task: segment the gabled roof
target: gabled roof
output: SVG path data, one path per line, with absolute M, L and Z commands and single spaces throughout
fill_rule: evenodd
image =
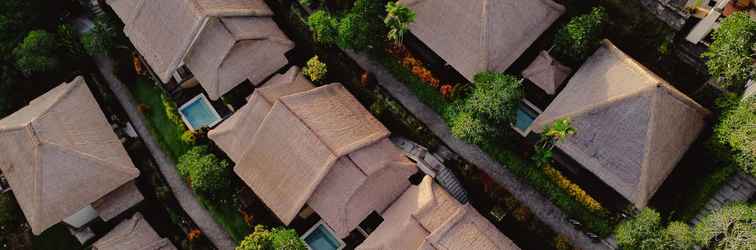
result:
M 542 50 L 536 58 L 522 73 L 523 77 L 529 80 L 542 89 L 549 95 L 554 95 L 558 89 L 567 78 L 571 72 L 570 68 L 563 65 L 550 56 L 548 52 Z
M 254 83 L 258 83 L 287 63 L 284 53 L 293 48 L 293 44 L 278 28 L 271 18 L 273 13 L 263 0 L 166 0 L 156 1 L 134 0 L 107 0 L 125 24 L 124 32 L 163 82 L 169 82 L 173 73 L 184 61 L 214 101 L 247 78 Z
M 416 12 L 416 20 L 410 26 L 410 31 L 470 81 L 472 81 L 474 75 L 483 71 L 504 71 L 565 11 L 564 7 L 550 0 L 468 0 L 464 1 L 454 0 L 399 0 L 399 3 L 404 4 Z
M 27 106 L 0 121 L 0 168 L 6 177 L 31 227 L 34 234 L 38 234 L 94 202 L 138 176 L 139 172 L 134 166 L 128 155 L 103 114 L 82 77 L 77 77 L 74 81 L 62 84 L 34 100 Z
M 92 250 L 173 250 L 178 249 L 167 239 L 161 238 L 143 217 L 140 213 L 136 213 L 132 218 L 125 220 L 115 227 L 106 235 L 92 244 Z
M 391 250 L 395 249 L 412 250 L 416 249 L 431 250 L 439 249 L 448 250 L 481 249 L 518 250 L 519 248 L 493 225 L 481 215 L 469 204 L 461 204 L 434 182 L 431 177 L 426 176 L 418 186 L 410 186 L 382 215 L 385 221 L 361 244 L 356 248 L 360 250 Z
M 248 103 L 241 108 L 225 121 L 208 133 L 208 137 L 212 140 L 235 162 L 239 162 L 266 115 L 270 112 L 274 104 L 280 97 L 309 90 L 314 88 L 313 84 L 305 78 L 299 67 L 292 67 L 284 75 L 277 75 L 272 78 L 262 87 L 255 90 L 253 94 L 248 98 Z
M 350 161 L 341 157 L 386 138 L 389 134 L 388 130 L 379 122 L 340 84 L 335 83 L 316 88 L 312 90 L 283 97 L 275 104 L 250 142 L 250 146 L 234 170 L 284 223 L 289 223 L 309 199 L 317 187 L 336 164 L 354 164 Z
M 604 41 L 602 45 L 583 65 L 564 89 L 541 115 L 535 120 L 530 129 L 539 132 L 547 125 L 561 118 L 569 118 L 578 132 L 557 146 L 637 206 L 644 207 L 666 177 L 673 169 L 703 128 L 708 111 L 618 49 L 608 41 Z
M 185 59 L 186 64 L 206 91 L 212 100 L 216 100 L 229 91 L 244 81 L 247 80 L 256 85 L 288 63 L 284 54 L 295 46 L 278 27 L 274 21 L 268 16 L 255 17 L 246 16 L 244 17 L 226 17 L 209 19 L 200 35 Z

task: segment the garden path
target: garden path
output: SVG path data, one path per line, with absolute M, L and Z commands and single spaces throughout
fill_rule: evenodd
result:
M 429 107 L 422 103 L 406 86 L 396 79 L 382 66 L 370 60 L 367 56 L 349 51 L 344 51 L 364 69 L 374 74 L 379 84 L 384 88 L 417 118 L 421 121 L 452 150 L 468 161 L 479 167 L 483 171 L 490 176 L 498 183 L 509 190 L 515 197 L 528 207 L 541 220 L 548 225 L 556 232 L 565 236 L 570 239 L 573 245 L 581 249 L 612 249 L 614 244 L 604 241 L 594 242 L 584 234 L 568 223 L 566 215 L 546 198 L 539 193 L 532 187 L 522 182 L 512 173 L 503 166 L 491 158 L 477 146 L 465 143 L 452 135 L 450 129 L 442 118 Z
M 236 244 L 222 226 L 217 223 L 206 209 L 202 207 L 190 189 L 177 172 L 175 163 L 162 149 L 148 128 L 146 120 L 143 114 L 138 111 L 138 105 L 128 88 L 116 77 L 113 71 L 114 67 L 114 61 L 108 56 L 99 55 L 92 57 L 100 72 L 126 112 L 134 128 L 142 139 L 158 165 L 160 171 L 166 180 L 180 205 L 204 234 L 210 239 L 217 248 L 223 250 L 234 249 Z M 79 33 L 83 33 L 93 26 L 91 20 L 79 18 L 75 22 L 75 26 Z
M 712 211 L 716 210 L 729 203 L 736 202 L 743 202 L 747 201 L 756 194 L 756 178 L 748 175 L 741 171 L 738 171 L 735 175 L 731 177 L 707 203 L 705 206 L 691 222 L 694 225 L 700 222 L 701 219 Z

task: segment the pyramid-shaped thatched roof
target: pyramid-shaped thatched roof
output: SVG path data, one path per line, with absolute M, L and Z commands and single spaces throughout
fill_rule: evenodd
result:
M 39 234 L 137 177 L 139 173 L 112 129 L 83 79 L 79 77 L 70 83 L 64 83 L 34 100 L 27 106 L 0 121 L 0 168 L 8 180 L 14 194 L 34 233 Z
M 107 0 L 125 24 L 125 33 L 163 82 L 169 82 L 174 71 L 184 62 L 208 93 L 211 99 L 215 100 L 245 80 L 257 84 L 288 63 L 283 53 L 293 48 L 293 44 L 279 29 L 272 19 L 273 13 L 263 0 L 163 0 L 159 1 L 137 0 Z
M 125 220 L 115 227 L 107 234 L 92 244 L 92 250 L 176 250 L 177 248 L 167 239 L 161 238 L 143 217 L 140 213 L 136 213 L 132 218 Z
M 504 71 L 545 31 L 551 26 L 566 9 L 562 6 L 550 0 L 468 0 L 464 1 L 454 0 L 399 0 L 399 3 L 404 4 L 416 12 L 416 21 L 410 25 L 410 31 L 471 82 L 475 74 L 485 71 Z
M 292 67 L 284 75 L 277 75 L 270 79 L 263 87 L 256 89 L 252 95 L 248 98 L 248 103 L 237 111 L 229 118 L 208 133 L 208 137 L 212 140 L 235 162 L 239 162 L 266 115 L 269 113 L 273 105 L 280 97 L 313 89 L 314 87 L 310 81 L 306 79 L 301 71 L 298 67 Z
M 249 145 L 234 170 L 284 223 L 290 223 L 302 207 L 307 203 L 335 230 L 338 236 L 345 236 L 371 212 L 385 209 L 409 184 L 407 178 L 417 170 L 404 156 L 387 141 L 389 133 L 341 84 L 334 83 L 303 92 L 282 97 L 274 104 L 253 137 L 249 139 Z
M 521 73 L 523 77 L 529 80 L 550 95 L 554 95 L 558 89 L 567 78 L 572 71 L 570 68 L 563 65 L 552 57 L 545 51 L 541 51 L 536 59 Z
M 703 128 L 709 111 L 704 108 L 659 77 L 625 54 L 608 41 L 604 41 L 602 45 L 583 65 L 564 89 L 541 115 L 535 120 L 529 129 L 539 132 L 547 125 L 561 118 L 569 118 L 577 133 L 558 144 L 559 148 L 639 207 L 645 207 L 648 201 L 673 169 Z
M 461 204 L 456 200 L 441 187 L 435 183 L 431 177 L 426 176 L 418 186 L 410 186 L 382 215 L 385 221 L 373 232 L 368 237 L 357 249 L 362 250 L 390 250 L 397 249 L 416 250 L 454 249 L 519 250 L 517 246 L 469 204 Z

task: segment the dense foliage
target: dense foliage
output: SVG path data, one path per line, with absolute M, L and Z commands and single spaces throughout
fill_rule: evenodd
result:
M 459 102 L 454 107 L 456 111 L 451 113 L 453 117 L 450 117 L 452 133 L 457 137 L 470 143 L 477 144 L 481 142 L 487 137 L 494 136 L 508 130 L 507 125 L 512 122 L 516 114 L 516 110 L 523 94 L 521 86 L 518 79 L 512 76 L 494 72 L 484 72 L 478 74 L 474 77 L 474 81 L 472 93 L 466 99 Z
M 213 154 L 208 152 L 207 146 L 198 146 L 193 148 L 179 158 L 177 168 L 180 174 L 190 181 L 192 189 L 199 194 L 213 199 L 224 198 L 224 195 L 230 193 L 231 184 L 228 180 L 231 175 L 231 171 L 229 162 L 225 160 L 221 160 Z
M 741 250 L 752 249 L 756 244 L 756 205 L 736 204 L 731 204 L 713 212 L 704 217 L 695 227 L 695 240 L 700 245 L 710 249 L 733 250 Z
M 278 228 L 271 230 L 266 229 L 263 225 L 257 225 L 254 230 L 254 232 L 245 238 L 235 250 L 306 250 L 308 249 L 303 241 L 299 237 L 295 231 L 290 229 Z
M 557 33 L 554 40 L 554 46 L 552 52 L 555 57 L 564 62 L 576 64 L 591 55 L 593 51 L 598 45 L 601 39 L 603 30 L 607 19 L 607 12 L 601 7 L 596 7 L 588 14 L 577 16 L 570 20 L 568 24 L 560 29 Z
M 97 18 L 94 23 L 94 27 L 89 31 L 82 37 L 82 42 L 84 47 L 86 51 L 89 55 L 108 55 L 113 48 L 115 43 L 116 37 L 116 31 L 113 29 L 111 24 L 104 18 Z
M 28 33 L 21 44 L 12 51 L 16 59 L 16 67 L 25 74 L 29 75 L 33 73 L 43 73 L 52 70 L 58 65 L 59 61 L 55 54 L 55 50 L 58 50 L 57 42 L 54 35 L 44 30 L 35 30 Z
M 709 46 L 708 50 L 701 55 L 708 60 L 706 64 L 711 75 L 717 77 L 721 77 L 723 86 L 742 86 L 754 72 L 752 55 L 756 38 L 756 23 L 746 12 L 736 12 L 723 20 L 719 29 L 716 29 L 712 35 L 715 41 Z
M 304 75 L 308 77 L 312 82 L 318 82 L 324 79 L 328 71 L 327 69 L 327 65 L 319 60 L 319 57 L 316 55 L 307 61 L 306 65 L 304 68 Z
M 732 149 L 731 153 L 737 166 L 747 173 L 756 176 L 756 97 L 751 97 L 744 100 L 729 110 L 725 112 L 715 128 L 715 138 Z
M 339 20 L 327 12 L 322 10 L 318 10 L 310 15 L 307 20 L 307 24 L 309 28 L 312 32 L 315 41 L 324 44 L 335 44 L 338 40 L 338 32 L 337 28 L 339 25 Z
M 336 16 L 324 10 L 319 10 L 313 13 L 308 17 L 307 22 L 308 27 L 313 32 L 314 40 L 322 44 L 332 45 L 334 44 L 347 49 L 352 49 L 356 51 L 362 51 L 378 45 L 383 41 L 382 35 L 385 29 L 384 25 L 380 22 L 384 13 L 384 9 L 380 1 L 364 0 L 356 0 L 352 8 L 340 16 Z
M 665 229 L 661 223 L 661 219 L 659 213 L 651 209 L 646 208 L 634 217 L 625 221 L 618 226 L 615 232 L 615 236 L 617 240 L 617 244 L 624 249 L 657 250 L 688 250 L 693 249 L 694 243 L 691 229 L 686 224 L 679 222 L 672 222 Z
M 412 10 L 403 5 L 393 2 L 389 2 L 386 6 L 386 10 L 387 14 L 384 20 L 384 24 L 386 25 L 389 30 L 387 35 L 388 39 L 396 43 L 401 43 L 405 34 L 409 29 L 409 24 L 415 21 L 416 15 Z

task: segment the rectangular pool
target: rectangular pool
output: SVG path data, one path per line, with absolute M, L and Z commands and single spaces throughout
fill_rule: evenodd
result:
M 183 120 L 189 129 L 193 131 L 205 127 L 209 128 L 219 123 L 222 119 L 205 96 L 200 94 L 181 106 L 178 110 Z
M 322 222 L 321 222 L 312 227 L 303 237 L 303 239 L 307 245 L 310 250 L 338 250 L 343 249 L 345 245 L 343 241 L 335 237 L 334 233 Z

